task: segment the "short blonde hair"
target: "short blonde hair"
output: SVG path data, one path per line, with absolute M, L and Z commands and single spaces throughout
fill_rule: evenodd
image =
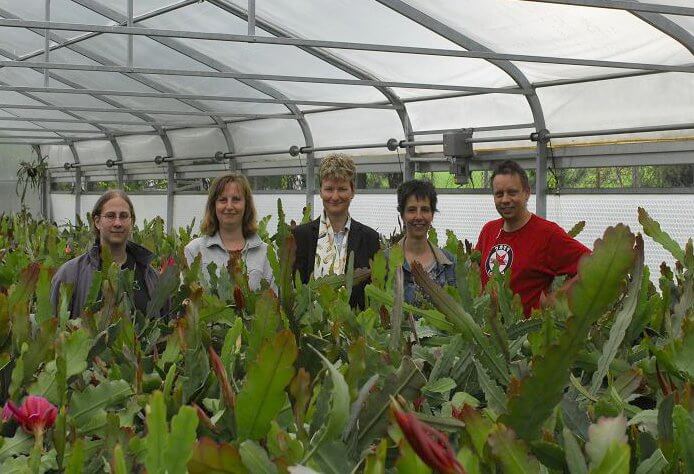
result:
M 335 153 L 328 155 L 322 159 L 319 170 L 319 179 L 321 184 L 326 179 L 346 180 L 349 181 L 353 191 L 355 187 L 354 183 L 356 176 L 356 168 L 353 160 L 349 155 L 341 153 Z
M 230 183 L 236 183 L 244 197 L 245 203 L 245 207 L 242 222 L 242 229 L 244 237 L 248 237 L 256 233 L 258 228 L 257 223 L 257 216 L 252 194 L 250 184 L 246 177 L 239 173 L 229 173 L 218 177 L 213 181 L 209 189 L 207 202 L 203 219 L 200 228 L 202 233 L 208 236 L 213 236 L 219 229 L 219 222 L 216 215 L 216 202 L 218 198 L 223 192 L 226 185 Z

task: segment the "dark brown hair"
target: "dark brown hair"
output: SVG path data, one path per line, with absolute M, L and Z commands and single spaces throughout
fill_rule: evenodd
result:
M 498 175 L 518 175 L 521 181 L 523 190 L 531 191 L 530 187 L 529 180 L 528 176 L 526 172 L 519 164 L 514 161 L 510 160 L 505 160 L 499 164 L 495 167 L 491 176 L 490 183 L 494 184 L 493 183 L 494 178 Z
M 437 212 L 437 194 L 435 188 L 431 182 L 426 180 L 413 179 L 409 181 L 404 182 L 397 187 L 397 209 L 401 217 L 404 217 L 405 207 L 408 198 L 413 195 L 417 198 L 421 200 L 428 197 L 432 212 Z
M 200 228 L 202 233 L 208 236 L 214 235 L 219 229 L 219 223 L 216 214 L 216 201 L 223 191 L 226 185 L 230 183 L 236 183 L 244 196 L 245 206 L 242 222 L 242 231 L 245 238 L 257 232 L 257 222 L 256 211 L 250 186 L 250 184 L 245 176 L 239 173 L 230 173 L 215 178 L 210 187 L 204 216 Z
M 131 217 L 131 221 L 134 225 L 135 219 L 135 214 L 134 207 L 130 198 L 122 189 L 111 189 L 102 194 L 96 202 L 92 210 L 90 222 L 93 232 L 98 239 L 101 236 L 95 222 L 96 217 L 100 216 L 103 208 L 106 203 L 112 199 L 117 198 L 123 199 L 129 206 Z

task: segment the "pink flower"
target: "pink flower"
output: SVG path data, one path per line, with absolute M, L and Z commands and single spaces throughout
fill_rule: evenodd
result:
M 54 423 L 57 417 L 58 409 L 46 399 L 39 396 L 29 395 L 19 407 L 13 404 L 11 401 L 7 401 L 2 414 L 3 422 L 13 418 L 29 433 L 35 433 L 51 427 Z

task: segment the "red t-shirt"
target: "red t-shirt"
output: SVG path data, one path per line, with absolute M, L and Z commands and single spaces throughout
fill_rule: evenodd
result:
M 533 214 L 528 222 L 521 228 L 512 232 L 503 231 L 503 218 L 486 223 L 481 231 L 476 247 L 482 254 L 481 267 L 482 285 L 486 286 L 494 266 L 495 261 L 499 262 L 499 267 L 502 273 L 509 268 L 511 272 L 510 285 L 512 290 L 520 295 L 526 318 L 530 315 L 531 309 L 539 307 L 541 294 L 548 290 L 555 276 L 564 275 L 576 275 L 578 262 L 581 256 L 591 252 L 588 248 L 570 236 L 558 225 Z

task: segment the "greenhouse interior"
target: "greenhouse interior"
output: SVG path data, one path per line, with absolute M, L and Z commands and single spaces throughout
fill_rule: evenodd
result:
M 4 407 L 0 436 L 0 472 L 317 473 L 675 473 L 694 472 L 694 6 L 693 0 L 0 0 L 0 398 Z

